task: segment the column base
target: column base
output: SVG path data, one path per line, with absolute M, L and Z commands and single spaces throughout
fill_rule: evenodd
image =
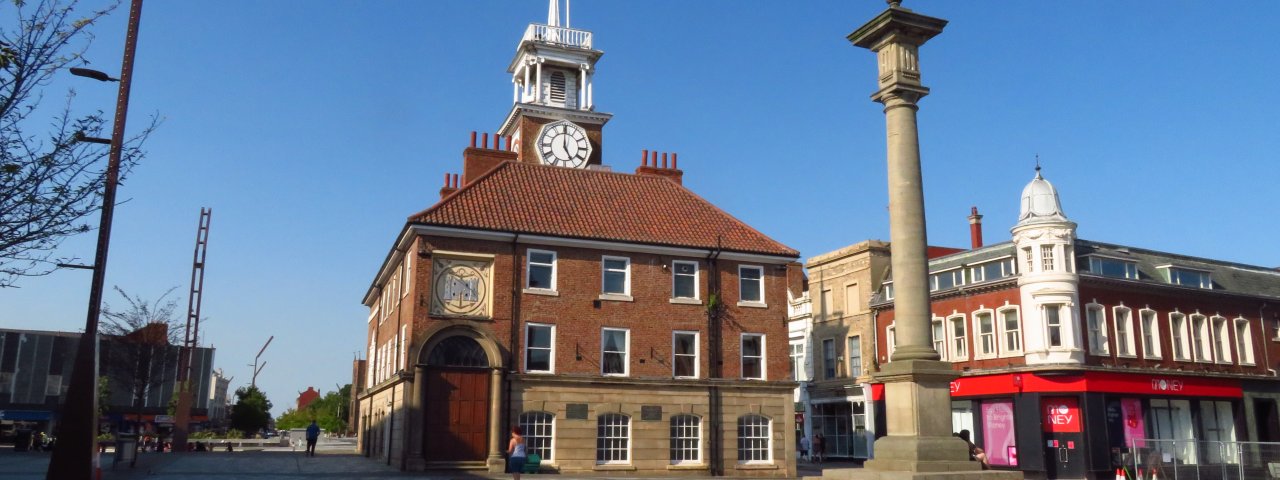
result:
M 486 460 L 486 466 L 489 473 L 504 473 L 506 469 L 506 459 L 499 455 L 489 455 Z

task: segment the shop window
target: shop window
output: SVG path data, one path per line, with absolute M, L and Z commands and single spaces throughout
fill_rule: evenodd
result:
M 1220 401 L 1200 400 L 1199 405 L 1200 424 L 1202 429 L 1201 437 L 1205 442 L 1209 442 L 1209 448 L 1204 449 L 1204 464 L 1239 464 L 1238 447 L 1235 443 L 1237 436 L 1231 402 L 1227 401 Z
M 1165 452 L 1171 454 L 1179 462 L 1185 464 L 1197 464 L 1197 450 L 1195 446 L 1194 430 L 1191 416 L 1190 401 L 1185 400 L 1150 399 L 1146 423 L 1150 439 L 1163 441 L 1161 447 L 1166 447 Z
M 1015 428 L 1015 418 L 1012 400 L 984 400 L 981 405 L 981 418 L 983 438 L 983 448 L 987 455 L 989 465 L 1017 467 Z

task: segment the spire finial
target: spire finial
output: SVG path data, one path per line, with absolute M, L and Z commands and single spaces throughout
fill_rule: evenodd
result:
M 556 27 L 560 24 L 559 20 L 560 16 L 559 11 L 559 0 L 549 0 L 549 8 L 547 26 Z
M 1035 154 L 1035 164 L 1036 178 L 1042 178 L 1041 173 L 1041 166 L 1039 156 L 1038 154 Z
M 886 0 L 886 2 L 889 6 L 891 8 L 900 8 L 901 0 Z

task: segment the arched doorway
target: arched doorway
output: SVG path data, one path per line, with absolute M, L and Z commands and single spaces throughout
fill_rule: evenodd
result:
M 488 454 L 490 383 L 489 359 L 483 347 L 473 338 L 463 335 L 454 335 L 442 339 L 430 348 L 426 359 L 423 419 L 424 458 L 428 461 L 484 461 Z

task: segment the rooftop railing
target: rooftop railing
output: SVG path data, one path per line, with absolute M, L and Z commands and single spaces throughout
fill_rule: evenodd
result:
M 592 49 L 592 33 L 588 31 L 541 24 L 529 24 L 522 41 L 535 41 L 570 47 L 588 49 Z

